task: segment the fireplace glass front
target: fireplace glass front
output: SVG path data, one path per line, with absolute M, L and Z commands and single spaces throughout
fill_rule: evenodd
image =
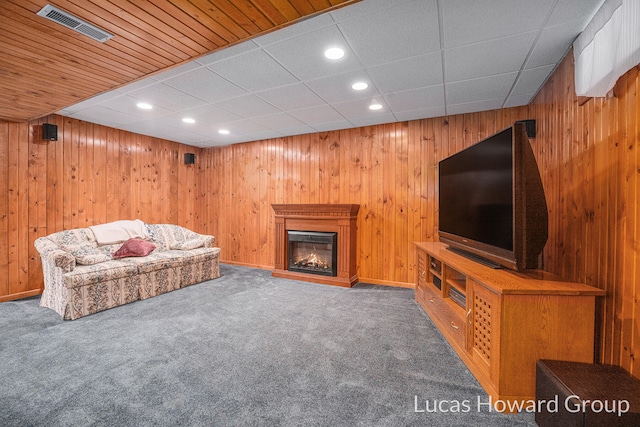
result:
M 337 276 L 337 233 L 329 232 L 294 231 L 288 230 L 289 253 L 288 270 L 293 271 L 329 276 Z

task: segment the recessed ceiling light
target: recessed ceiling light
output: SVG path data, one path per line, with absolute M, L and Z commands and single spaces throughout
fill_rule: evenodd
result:
M 384 107 L 380 104 L 374 103 L 375 104 L 371 104 L 369 107 L 370 110 L 379 110 L 383 108 Z
M 360 91 L 365 89 L 368 88 L 368 84 L 365 82 L 357 82 L 352 85 L 352 89 Z
M 150 104 L 141 102 L 137 104 L 137 108 L 149 110 L 153 108 L 154 107 Z
M 324 53 L 325 57 L 332 60 L 337 60 L 343 58 L 346 52 L 342 49 L 337 47 L 327 49 Z
M 187 123 L 191 124 L 195 123 L 195 119 L 191 118 L 184 118 L 181 120 L 185 123 Z
M 225 129 L 221 129 L 217 131 L 219 132 L 217 133 L 223 134 L 221 135 L 226 135 L 230 134 L 230 131 Z

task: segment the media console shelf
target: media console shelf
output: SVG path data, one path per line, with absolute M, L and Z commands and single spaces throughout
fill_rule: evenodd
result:
M 492 401 L 529 401 L 535 399 L 537 359 L 548 359 L 593 363 L 595 302 L 596 297 L 605 295 L 605 291 L 583 284 L 563 281 L 550 273 L 537 270 L 524 273 L 487 267 L 448 250 L 445 244 L 437 242 L 416 242 L 417 270 L 415 298 L 489 395 Z

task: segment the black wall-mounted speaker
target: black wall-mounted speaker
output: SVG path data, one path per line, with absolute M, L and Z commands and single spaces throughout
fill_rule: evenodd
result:
M 184 156 L 184 163 L 188 165 L 190 164 L 194 164 L 195 162 L 195 154 L 193 153 L 185 153 Z
M 526 124 L 525 125 L 526 133 L 528 138 L 536 138 L 536 120 L 530 119 L 532 120 L 522 120 L 517 122 L 522 123 Z
M 42 125 L 42 136 L 43 140 L 53 141 L 57 141 L 58 139 L 58 129 L 57 125 L 55 125 L 46 123 Z

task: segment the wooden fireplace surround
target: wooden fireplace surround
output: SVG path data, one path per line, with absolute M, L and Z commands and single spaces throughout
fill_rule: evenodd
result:
M 346 287 L 351 287 L 358 281 L 356 270 L 356 239 L 357 217 L 359 205 L 355 204 L 271 204 L 275 214 L 275 228 L 276 232 L 275 245 L 275 263 L 272 276 Z M 296 231 L 337 232 L 337 276 L 322 276 L 317 274 L 288 271 L 288 230 Z

